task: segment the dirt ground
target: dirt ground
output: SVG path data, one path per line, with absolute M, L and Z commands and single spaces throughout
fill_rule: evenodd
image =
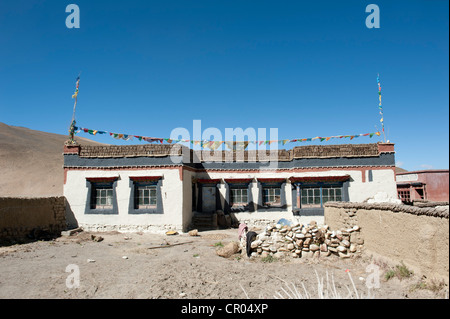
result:
M 287 298 L 297 292 L 304 297 L 318 298 L 318 275 L 327 289 L 333 281 L 337 293 L 342 297 L 349 297 L 349 291 L 354 292 L 352 279 L 360 298 L 369 297 L 366 282 L 372 272 L 366 272 L 366 267 L 374 261 L 367 257 L 342 260 L 335 256 L 316 258 L 283 259 L 270 261 L 259 258 L 248 258 L 244 255 L 236 254 L 229 258 L 220 257 L 214 252 L 219 245 L 237 240 L 237 229 L 201 232 L 197 238 L 182 234 L 172 236 L 143 233 L 92 233 L 82 232 L 69 237 L 60 237 L 50 241 L 39 241 L 0 247 L 0 298 L 78 298 L 111 298 L 210 299 L 236 299 Z M 432 291 L 420 287 L 421 279 L 416 276 L 400 280 L 396 278 L 385 280 L 384 275 L 388 268 L 379 262 L 380 268 L 380 287 L 370 289 L 370 297 L 388 299 L 419 298 L 449 298 L 444 289 Z M 69 267 L 76 267 L 79 271 L 79 287 L 72 287 L 74 281 L 65 282 L 77 273 Z M 91 235 L 103 237 L 102 241 L 93 241 Z M 179 245 L 162 248 L 169 243 Z M 330 283 L 327 287 L 327 274 Z M 350 297 L 357 297 L 354 293 Z

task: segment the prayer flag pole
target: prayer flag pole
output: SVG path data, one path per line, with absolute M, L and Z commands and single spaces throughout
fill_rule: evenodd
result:
M 75 92 L 72 96 L 75 100 L 73 110 L 73 114 L 72 119 L 69 130 L 69 138 L 70 138 L 69 142 L 70 144 L 74 144 L 76 143 L 74 140 L 74 134 L 76 122 L 75 119 L 75 114 L 77 102 L 77 97 L 79 90 L 79 85 L 81 72 L 80 72 L 76 80 L 76 88 Z
M 381 91 L 380 78 L 378 73 L 377 78 L 378 89 L 379 99 L 379 112 L 381 116 L 380 123 L 381 121 L 382 126 L 382 130 L 384 138 L 384 142 L 386 143 L 386 138 L 384 126 L 384 121 L 382 105 L 381 98 Z

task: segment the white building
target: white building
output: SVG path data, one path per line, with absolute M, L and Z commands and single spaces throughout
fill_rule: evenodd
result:
M 64 194 L 68 202 L 67 219 L 71 226 L 82 226 L 86 229 L 130 231 L 163 231 L 169 229 L 187 231 L 195 216 L 211 216 L 220 210 L 226 215 L 234 215 L 238 220 L 251 224 L 277 221 L 282 218 L 304 222 L 313 219 L 320 223 L 323 219 L 323 204 L 327 201 L 344 201 L 361 202 L 380 193 L 396 198 L 394 145 L 389 143 L 312 146 L 296 147 L 290 150 L 278 150 L 269 158 L 268 152 L 244 151 L 194 151 L 169 144 L 118 146 L 90 146 L 64 145 Z

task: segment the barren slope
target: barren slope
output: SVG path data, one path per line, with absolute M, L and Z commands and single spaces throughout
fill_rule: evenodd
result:
M 0 122 L 0 196 L 18 196 L 35 197 L 61 195 L 63 194 L 63 157 L 62 155 L 64 142 L 68 139 L 68 135 L 63 135 L 32 130 L 23 127 L 11 126 Z M 100 143 L 76 136 L 76 140 L 81 144 L 90 145 L 102 145 Z

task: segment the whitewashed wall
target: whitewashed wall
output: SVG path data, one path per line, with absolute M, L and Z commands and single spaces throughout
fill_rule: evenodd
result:
M 293 173 L 288 171 L 270 172 L 268 171 L 238 173 L 227 172 L 225 173 L 217 171 L 218 172 L 201 173 L 197 174 L 198 178 L 222 179 L 269 178 L 310 177 L 331 176 L 339 176 L 350 175 L 350 181 L 348 190 L 349 196 L 349 201 L 356 202 L 361 202 L 369 198 L 373 197 L 378 193 L 383 192 L 390 196 L 396 197 L 397 195 L 395 176 L 392 168 L 372 170 L 373 181 L 369 182 L 367 170 L 364 184 L 362 181 L 362 174 L 361 170 L 352 170 L 350 167 L 349 170 L 332 170 L 315 172 Z M 289 181 L 284 185 L 285 189 L 287 209 L 278 211 L 270 211 L 240 212 L 235 214 L 236 218 L 240 221 L 255 225 L 262 224 L 269 222 L 275 222 L 282 218 L 289 220 L 307 223 L 312 219 L 319 223 L 323 223 L 323 215 L 311 216 L 306 216 L 294 217 L 292 211 L 292 186 Z M 255 180 L 251 188 L 253 200 L 256 201 L 259 195 L 259 189 Z M 222 183 L 219 189 L 223 198 L 226 196 L 226 188 Z M 222 201 L 222 208 L 224 203 Z
M 102 231 L 116 230 L 121 231 L 144 231 L 161 232 L 171 229 L 182 230 L 183 194 L 183 185 L 181 181 L 178 169 L 153 169 L 148 171 L 142 170 L 120 170 L 116 171 L 110 170 L 68 170 L 66 182 L 64 186 L 64 193 L 73 214 L 79 225 L 87 229 Z M 133 199 L 131 194 L 129 176 L 162 176 L 161 194 L 163 210 L 163 214 L 128 214 L 130 203 Z M 88 194 L 88 189 L 86 182 L 86 177 L 119 177 L 116 188 L 116 192 L 118 208 L 118 214 L 85 214 L 86 202 L 89 203 Z
M 361 170 L 349 170 L 333 170 L 314 172 L 267 171 L 251 172 L 225 172 L 215 171 L 196 173 L 184 168 L 181 181 L 179 169 L 123 170 L 69 170 L 64 188 L 64 193 L 73 214 L 79 225 L 91 230 L 102 231 L 114 230 L 123 231 L 143 231 L 162 232 L 168 229 L 175 229 L 179 231 L 186 231 L 191 221 L 193 215 L 192 206 L 192 177 L 209 179 L 274 178 L 332 176 L 351 175 L 348 191 L 350 202 L 361 202 L 370 198 L 381 192 L 386 193 L 388 197 L 397 197 L 397 192 L 394 171 L 390 168 L 372 170 L 373 181 L 369 182 L 367 174 L 363 184 Z M 161 190 L 163 210 L 163 214 L 129 214 L 128 209 L 132 200 L 129 180 L 129 176 L 163 176 Z M 118 214 L 85 214 L 86 202 L 88 198 L 88 189 L 86 185 L 86 177 L 119 177 L 116 189 L 118 208 Z M 235 213 L 238 220 L 252 224 L 275 222 L 282 218 L 292 220 L 296 219 L 292 213 L 292 197 L 291 184 L 289 180 L 285 185 L 285 189 L 287 209 L 278 211 L 262 212 L 263 211 Z M 323 216 L 301 216 L 299 222 L 306 223 L 313 219 L 319 223 L 323 223 Z M 255 180 L 252 184 L 252 197 L 255 202 L 259 197 L 259 189 Z M 226 186 L 222 184 L 218 187 L 221 194 L 223 208 L 226 195 Z
M 354 181 L 350 183 L 349 192 L 349 201 L 354 202 L 361 202 L 365 201 L 370 198 L 372 198 L 376 195 L 380 193 L 385 194 L 387 198 L 397 198 L 397 188 L 395 180 L 395 172 L 391 169 L 381 169 L 377 170 L 372 170 L 373 181 L 370 182 L 368 176 L 368 171 L 366 171 L 365 182 L 362 182 L 362 172 L 356 172 L 351 175 Z

